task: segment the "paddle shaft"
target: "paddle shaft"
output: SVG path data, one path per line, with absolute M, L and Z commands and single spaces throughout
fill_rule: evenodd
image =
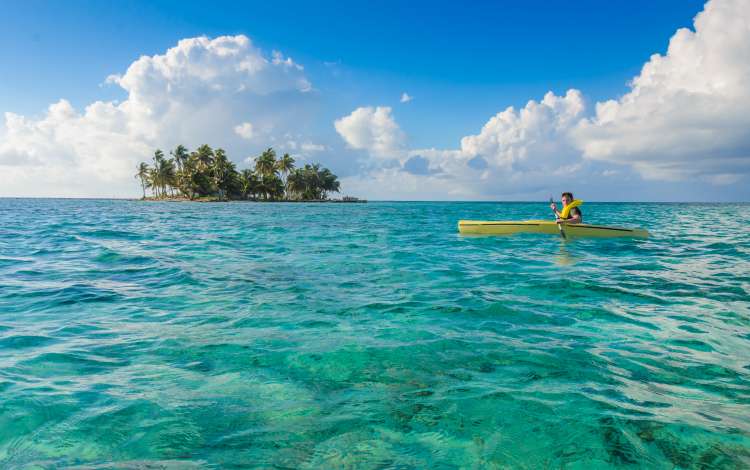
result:
M 561 237 L 564 239 L 566 239 L 566 235 L 563 229 L 562 224 L 563 223 L 558 222 L 557 225 L 559 229 Z M 553 213 L 555 216 L 556 219 L 558 217 L 557 213 L 553 208 Z M 550 197 L 550 203 L 552 204 L 554 201 L 552 197 Z

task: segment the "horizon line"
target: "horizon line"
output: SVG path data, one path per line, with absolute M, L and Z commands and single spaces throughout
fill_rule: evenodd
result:
M 358 198 L 368 202 L 420 203 L 524 203 L 542 203 L 549 204 L 549 200 L 461 200 L 439 199 L 410 200 L 410 199 L 395 200 L 387 199 L 372 199 Z M 653 201 L 643 200 L 586 200 L 585 203 L 611 203 L 634 204 L 640 203 L 657 204 L 750 204 L 750 201 L 711 201 L 695 200 L 689 201 L 681 200 L 657 200 Z M 21 200 L 25 199 L 36 200 L 83 200 L 130 201 L 144 201 L 139 197 L 98 197 L 54 196 L 0 196 L 0 200 L 13 199 Z M 293 202 L 296 204 L 302 203 L 319 204 L 322 202 L 310 201 L 264 201 L 242 200 L 229 200 L 227 201 L 210 201 L 210 203 L 233 203 L 237 202 L 241 203 L 245 202 L 249 203 L 253 202 L 262 203 L 286 203 Z M 207 203 L 200 201 L 189 201 L 149 200 L 143 202 L 152 202 Z

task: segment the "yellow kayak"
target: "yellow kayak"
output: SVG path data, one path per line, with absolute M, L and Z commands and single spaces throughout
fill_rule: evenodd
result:
M 535 233 L 556 235 L 561 236 L 560 228 L 556 222 L 547 220 L 509 221 L 485 221 L 459 220 L 458 229 L 461 234 L 506 235 L 521 233 Z M 563 237 L 599 237 L 603 238 L 620 237 L 630 237 L 645 238 L 649 236 L 647 230 L 584 224 L 562 224 Z

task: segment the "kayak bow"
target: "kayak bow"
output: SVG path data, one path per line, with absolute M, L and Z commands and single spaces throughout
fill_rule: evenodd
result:
M 533 233 L 559 235 L 560 229 L 555 221 L 541 220 L 515 221 L 485 221 L 459 220 L 458 229 L 461 234 L 508 235 L 520 233 Z M 598 237 L 602 238 L 623 237 L 645 238 L 649 236 L 647 230 L 584 224 L 564 224 L 565 237 Z

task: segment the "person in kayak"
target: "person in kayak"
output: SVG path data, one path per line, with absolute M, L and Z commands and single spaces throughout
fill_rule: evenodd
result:
M 553 201 L 550 205 L 557 218 L 556 223 L 577 224 L 583 223 L 583 218 L 582 213 L 579 207 L 574 207 L 570 209 L 567 218 L 562 218 L 562 214 L 557 210 L 557 206 Z M 563 208 L 569 204 L 574 200 L 573 194 L 570 192 L 563 192 L 561 196 Z

